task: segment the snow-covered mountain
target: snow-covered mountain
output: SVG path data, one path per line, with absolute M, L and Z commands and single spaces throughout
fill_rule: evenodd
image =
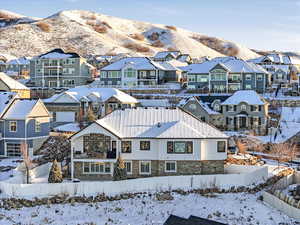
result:
M 188 53 L 194 57 L 200 57 L 204 56 L 215 57 L 226 55 L 234 55 L 244 59 L 248 59 L 258 57 L 257 53 L 239 44 L 208 36 L 172 26 L 135 21 L 99 14 L 89 11 L 73 10 L 71 11 L 62 11 L 43 19 L 27 17 L 6 11 L 0 11 L 0 54 L 6 54 L 13 55 L 17 57 L 26 56 L 34 56 L 45 52 L 55 48 L 62 48 L 66 51 L 74 51 L 84 56 L 91 54 L 109 54 L 128 53 L 132 55 L 140 55 L 153 56 L 157 51 L 170 50 L 179 50 L 183 53 Z

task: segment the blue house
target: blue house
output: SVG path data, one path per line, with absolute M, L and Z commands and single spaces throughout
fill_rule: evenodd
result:
M 21 155 L 20 148 L 22 142 L 26 142 L 28 147 L 29 155 L 32 155 L 34 151 L 40 147 L 44 141 L 48 138 L 50 130 L 50 115 L 48 111 L 41 100 L 24 99 L 20 98 L 18 94 L 10 92 L 0 92 L 0 156 L 7 157 L 16 157 Z

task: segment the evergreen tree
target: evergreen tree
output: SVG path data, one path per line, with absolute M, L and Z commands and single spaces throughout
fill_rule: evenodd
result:
M 61 183 L 63 180 L 61 169 L 58 164 L 56 158 L 53 162 L 49 175 L 48 182 L 51 183 Z
M 127 178 L 127 174 L 124 161 L 121 157 L 118 157 L 117 161 L 114 165 L 113 180 L 117 181 L 120 180 L 125 180 Z

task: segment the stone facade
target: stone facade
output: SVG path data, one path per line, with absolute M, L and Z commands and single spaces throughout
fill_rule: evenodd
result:
M 128 178 L 139 178 L 143 177 L 164 176 L 170 176 L 187 175 L 220 174 L 224 174 L 224 161 L 222 160 L 196 161 L 186 160 L 182 160 L 176 161 L 176 172 L 165 172 L 165 162 L 167 161 L 161 160 L 144 160 L 147 161 L 151 161 L 151 174 L 140 174 L 140 160 L 125 160 L 125 162 L 131 162 L 132 169 L 132 173 L 127 175 Z M 78 178 L 84 180 L 111 180 L 113 173 L 109 174 L 83 174 L 83 162 L 74 162 L 74 178 Z M 110 167 L 113 168 L 113 165 Z

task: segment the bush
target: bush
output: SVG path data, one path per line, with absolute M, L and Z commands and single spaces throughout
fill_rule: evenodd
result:
M 144 40 L 144 36 L 142 34 L 136 33 L 134 34 L 132 34 L 131 37 L 132 38 L 136 40 L 143 41 Z
M 61 169 L 58 164 L 57 161 L 58 160 L 54 160 L 49 174 L 48 181 L 50 183 L 61 183 L 63 180 Z
M 175 26 L 167 25 L 165 27 L 170 30 L 177 31 L 177 28 Z
M 158 40 L 152 43 L 153 48 L 154 47 L 160 48 L 164 47 L 164 44 L 159 40 Z
M 134 43 L 127 43 L 123 45 L 123 47 L 139 52 L 149 52 L 150 50 L 148 47 L 144 46 Z
M 107 27 L 111 29 L 113 28 L 105 21 L 103 21 L 102 24 Z
M 178 51 L 176 48 L 172 47 L 168 47 L 168 49 L 166 50 L 171 51 Z
M 96 32 L 101 33 L 107 33 L 107 27 L 103 25 L 99 24 L 101 25 L 97 25 L 93 26 L 93 28 Z
M 50 32 L 50 25 L 44 22 L 39 22 L 35 24 L 43 31 L 46 32 Z
M 124 161 L 123 160 L 121 157 L 118 157 L 117 161 L 114 165 L 113 178 L 114 181 L 123 180 L 125 180 L 127 178 L 127 174 Z

